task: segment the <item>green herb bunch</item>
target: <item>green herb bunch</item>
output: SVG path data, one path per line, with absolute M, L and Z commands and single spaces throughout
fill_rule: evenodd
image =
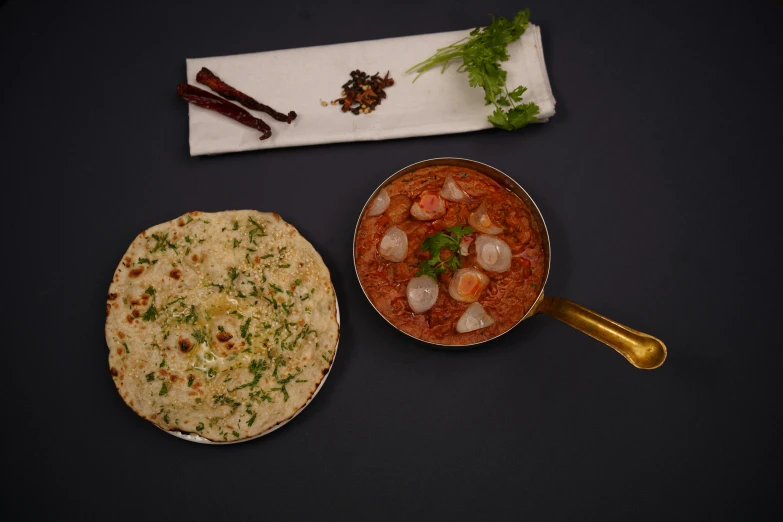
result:
M 527 88 L 521 85 L 509 92 L 506 82 L 507 73 L 499 63 L 509 59 L 507 48 L 508 44 L 519 39 L 529 25 L 530 9 L 523 9 L 516 14 L 511 21 L 503 17 L 493 18 L 489 26 L 473 30 L 469 36 L 447 47 L 438 49 L 435 55 L 409 69 L 408 73 L 414 71 L 418 73 L 414 81 L 424 72 L 440 65 L 442 74 L 452 60 L 463 60 L 456 72 L 467 72 L 471 87 L 480 87 L 484 89 L 486 105 L 493 104 L 496 110 L 487 118 L 496 127 L 507 130 L 516 130 L 524 127 L 529 123 L 535 122 L 540 109 L 534 102 L 522 103 L 522 97 Z

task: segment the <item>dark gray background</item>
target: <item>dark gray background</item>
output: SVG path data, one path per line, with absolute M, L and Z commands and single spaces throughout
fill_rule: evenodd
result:
M 403 520 L 510 519 L 549 520 L 765 520 L 782 514 L 776 477 L 782 459 L 779 372 L 780 217 L 776 211 L 781 163 L 783 8 L 779 2 L 530 1 L 533 21 L 542 26 L 547 63 L 558 105 L 553 121 L 512 134 L 499 131 L 372 143 L 343 144 L 197 158 L 187 156 L 187 105 L 174 94 L 184 75 L 184 59 L 461 29 L 487 22 L 487 13 L 513 15 L 519 2 L 279 2 L 182 2 L 178 5 L 9 2 L 0 9 L 0 143 L 4 199 L 4 281 L 3 412 L 2 511 L 16 519 L 67 513 L 90 519 Z M 243 208 L 278 211 L 316 245 L 332 271 L 344 321 L 336 365 L 318 399 L 290 425 L 266 438 L 230 447 L 206 447 L 177 440 L 136 417 L 117 395 L 108 372 L 103 334 L 104 298 L 113 269 L 137 232 L 187 211 Z M 486 162 L 512 175 L 533 195 L 549 224 L 554 255 L 547 293 L 572 299 L 667 342 L 670 359 L 656 372 L 637 371 L 613 351 L 548 317 L 535 317 L 496 342 L 462 353 L 434 351 L 392 330 L 368 304 L 355 278 L 350 248 L 355 220 L 369 193 L 390 173 L 418 160 L 451 154 Z

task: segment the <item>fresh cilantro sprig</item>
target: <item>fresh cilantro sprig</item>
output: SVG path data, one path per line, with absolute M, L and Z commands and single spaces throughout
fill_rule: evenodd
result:
M 468 226 L 457 225 L 444 230 L 426 238 L 422 243 L 420 249 L 423 251 L 428 251 L 430 255 L 430 260 L 420 261 L 417 276 L 426 275 L 436 279 L 439 274 L 448 270 L 455 271 L 462 267 L 462 259 L 460 253 L 460 243 L 463 236 L 475 232 L 472 228 Z M 446 260 L 441 260 L 441 251 L 445 249 L 450 251 L 451 255 Z
M 534 102 L 522 103 L 522 97 L 527 88 L 521 85 L 509 92 L 506 82 L 507 73 L 499 63 L 509 59 L 507 48 L 508 44 L 519 39 L 529 25 L 530 9 L 523 9 L 516 14 L 511 21 L 503 17 L 493 18 L 492 23 L 484 28 L 477 28 L 471 32 L 469 36 L 447 47 L 439 49 L 433 56 L 409 69 L 408 73 L 414 71 L 418 73 L 414 81 L 424 72 L 440 65 L 442 74 L 452 60 L 463 60 L 456 72 L 467 72 L 471 87 L 480 87 L 484 89 L 486 105 L 493 104 L 496 110 L 487 118 L 496 127 L 507 130 L 519 129 L 535 121 L 540 109 Z

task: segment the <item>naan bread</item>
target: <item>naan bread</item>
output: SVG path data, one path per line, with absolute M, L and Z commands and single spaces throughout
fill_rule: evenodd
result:
M 109 351 L 110 373 L 121 396 L 136 413 L 165 429 L 193 433 L 213 441 L 233 441 L 257 435 L 292 417 L 309 400 L 330 368 L 339 337 L 335 296 L 327 267 L 311 244 L 276 214 L 245 210 L 213 213 L 193 212 L 146 230 L 133 241 L 115 273 L 109 289 L 105 332 Z

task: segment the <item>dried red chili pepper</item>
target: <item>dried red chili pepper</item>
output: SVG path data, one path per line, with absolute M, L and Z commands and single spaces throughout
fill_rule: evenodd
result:
M 342 104 L 341 108 L 343 112 L 351 112 L 356 115 L 361 113 L 368 114 L 380 105 L 382 100 L 386 98 L 385 88 L 394 85 L 394 80 L 389 77 L 389 71 L 382 79 L 377 72 L 374 76 L 369 76 L 358 69 L 350 73 L 351 79 L 342 86 L 342 93 L 343 97 L 331 102 L 333 104 Z
M 262 120 L 253 116 L 248 112 L 240 107 L 230 102 L 197 87 L 184 83 L 177 86 L 177 94 L 182 98 L 192 104 L 212 110 L 262 132 L 261 140 L 267 139 L 272 135 L 271 128 Z
M 229 100 L 235 101 L 252 110 L 262 111 L 271 116 L 278 121 L 290 123 L 295 119 L 297 115 L 294 111 L 290 111 L 287 115 L 276 111 L 272 108 L 237 90 L 224 82 L 207 68 L 202 68 L 196 76 L 196 81 L 207 86 L 223 97 Z

